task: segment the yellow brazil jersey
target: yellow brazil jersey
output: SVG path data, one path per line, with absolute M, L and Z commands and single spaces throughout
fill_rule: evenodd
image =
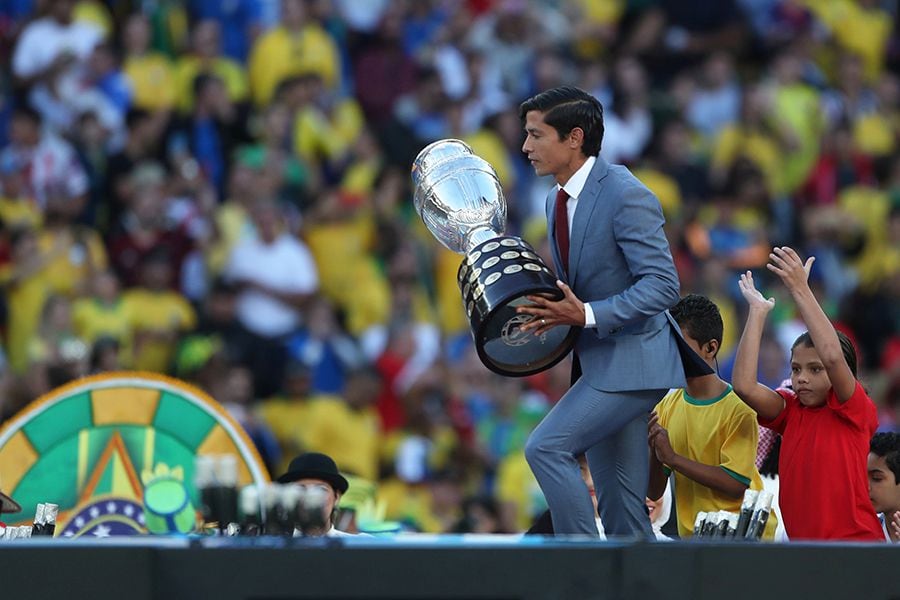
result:
M 156 372 L 166 372 L 173 356 L 179 333 L 192 329 L 196 323 L 196 315 L 190 304 L 182 295 L 172 291 L 155 292 L 138 288 L 124 292 L 123 301 L 131 318 L 133 336 L 133 364 L 135 369 Z
M 78 295 L 91 273 L 104 270 L 108 265 L 105 247 L 97 231 L 84 227 L 74 229 L 60 230 L 44 230 L 38 234 L 38 245 L 41 253 L 48 257 L 45 267 L 40 274 L 47 279 L 49 289 L 53 292 L 72 297 Z
M 301 442 L 305 437 L 305 433 L 308 422 L 309 404 L 307 398 L 295 398 L 279 396 L 265 400 L 256 408 L 256 414 L 270 429 L 278 442 L 283 454 L 279 472 L 287 472 L 290 461 L 305 450 Z
M 307 421 L 301 445 L 309 450 L 323 453 L 332 457 L 342 471 L 371 480 L 377 480 L 380 436 L 380 428 L 377 414 L 373 409 L 353 410 L 340 398 L 335 396 L 322 396 L 310 400 L 306 415 Z
M 87 343 L 92 344 L 102 337 L 108 337 L 118 340 L 123 350 L 127 349 L 130 339 L 132 320 L 128 312 L 128 305 L 120 299 L 112 303 L 105 303 L 93 298 L 80 298 L 73 304 L 73 322 L 75 331 L 79 337 Z M 124 350 L 121 355 L 127 356 L 128 352 Z
M 739 158 L 745 158 L 751 162 L 763 173 L 769 192 L 777 196 L 784 192 L 786 184 L 780 168 L 783 160 L 783 156 L 777 140 L 772 134 L 766 131 L 735 125 L 728 125 L 722 129 L 713 145 L 711 160 L 712 166 L 717 169 L 726 170 L 732 166 Z
M 824 124 L 820 108 L 820 94 L 813 87 L 800 83 L 777 86 L 774 92 L 772 112 L 775 127 L 783 131 L 788 131 L 796 146 L 783 155 L 779 168 L 782 174 L 785 192 L 792 193 L 803 184 L 818 158 L 820 151 L 820 139 Z
M 470 145 L 476 155 L 481 157 L 493 166 L 498 179 L 505 190 L 509 191 L 515 183 L 515 169 L 508 151 L 499 135 L 488 129 L 483 128 L 475 132 L 467 135 L 462 140 Z
M 210 65 L 205 65 L 197 56 L 186 56 L 178 61 L 175 66 L 176 104 L 178 109 L 183 112 L 188 112 L 193 108 L 194 98 L 193 91 L 194 81 L 199 74 L 208 73 L 216 76 L 224 83 L 229 99 L 234 102 L 242 102 L 248 98 L 248 86 L 247 77 L 242 65 L 234 60 L 222 57 L 215 58 Z
M 130 56 L 125 59 L 124 66 L 124 73 L 132 86 L 133 96 L 132 100 L 135 107 L 150 111 L 172 108 L 175 104 L 176 96 L 174 69 L 169 59 L 163 53 L 151 52 L 140 56 Z
M 498 465 L 496 488 L 496 494 L 499 501 L 504 505 L 513 507 L 516 529 L 520 531 L 526 531 L 538 516 L 547 508 L 546 500 L 526 460 L 523 452 L 519 450 L 503 458 Z
M 306 106 L 298 109 L 295 120 L 293 141 L 295 153 L 302 159 L 314 164 L 323 159 L 337 160 L 346 155 L 361 133 L 365 122 L 362 111 L 357 101 L 351 98 L 345 98 L 338 101 L 326 112 L 315 106 Z
M 763 490 L 762 480 L 755 465 L 758 440 L 758 427 L 755 413 L 737 396 L 730 385 L 723 394 L 713 399 L 701 400 L 690 397 L 684 389 L 673 390 L 662 399 L 656 408 L 661 427 L 667 429 L 673 450 L 678 454 L 696 462 L 722 468 L 728 475 L 755 490 Z M 709 512 L 722 510 L 739 513 L 742 499 L 728 497 L 675 471 L 675 497 L 679 534 L 683 538 L 691 536 L 696 515 L 701 511 Z M 764 535 L 766 539 L 774 539 L 776 520 L 771 514 Z
M 28 342 L 36 336 L 44 303 L 50 294 L 50 284 L 43 269 L 27 277 L 14 281 L 14 265 L 8 264 L 0 268 L 0 284 L 5 290 L 8 315 L 8 322 L 6 334 L 6 349 L 12 369 L 17 373 L 23 373 L 27 365 Z
M 0 219 L 5 229 L 10 230 L 21 228 L 28 228 L 37 229 L 41 227 L 43 216 L 40 207 L 31 199 L 23 197 L 16 198 L 0 197 Z
M 306 240 L 315 260 L 319 275 L 321 288 L 328 298 L 340 306 L 346 313 L 348 330 L 356 336 L 372 326 L 387 322 L 390 316 L 391 294 L 388 282 L 376 263 L 370 249 L 374 243 L 375 225 L 372 214 L 362 211 L 359 216 L 350 219 L 312 225 L 307 231 Z
M 842 47 L 859 56 L 863 59 L 867 80 L 872 81 L 879 76 L 882 70 L 888 41 L 892 31 L 892 17 L 887 11 L 877 5 L 866 7 L 856 0 L 803 0 L 803 4 L 831 31 L 835 39 Z
M 109 10 L 103 3 L 96 0 L 80 0 L 76 5 L 73 12 L 74 21 L 90 24 L 100 29 L 103 33 L 104 37 L 109 37 L 113 30 L 113 23 Z
M 326 31 L 317 24 L 308 24 L 301 32 L 294 34 L 283 27 L 276 27 L 261 35 L 252 48 L 248 63 L 248 68 L 253 98 L 258 106 L 265 106 L 270 100 L 278 84 L 289 77 L 306 73 L 314 73 L 320 75 L 326 87 L 332 88 L 336 85 L 341 68 L 340 58 L 336 44 Z

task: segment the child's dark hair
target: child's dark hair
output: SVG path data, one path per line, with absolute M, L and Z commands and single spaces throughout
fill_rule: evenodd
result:
M 893 472 L 895 479 L 895 484 L 900 485 L 900 433 L 893 433 L 883 432 L 875 435 L 870 442 L 870 452 L 880 457 L 883 457 L 889 469 Z
M 669 311 L 679 326 L 687 330 L 688 334 L 702 345 L 712 340 L 716 340 L 721 346 L 723 335 L 723 321 L 719 309 L 715 303 L 705 296 L 695 294 L 691 294 L 684 297 Z
M 857 366 L 858 362 L 856 350 L 850 339 L 842 332 L 835 330 L 845 359 L 854 377 L 857 378 Z M 791 347 L 792 355 L 795 348 L 801 345 L 811 348 L 816 348 L 808 331 L 799 336 L 795 341 Z

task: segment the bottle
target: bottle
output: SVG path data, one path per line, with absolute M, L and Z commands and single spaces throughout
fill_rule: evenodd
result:
M 220 528 L 224 529 L 230 523 L 238 521 L 237 458 L 231 454 L 219 456 L 215 464 L 215 485 L 214 489 L 215 505 L 218 511 L 216 520 L 220 523 Z
M 740 515 L 737 513 L 728 513 L 728 524 L 725 536 L 728 539 L 734 539 L 736 534 L 737 526 L 739 521 Z
M 262 521 L 260 511 L 260 504 L 259 491 L 254 483 L 241 489 L 239 496 L 240 521 L 241 535 L 248 536 L 259 536 L 262 532 Z
M 287 536 L 293 536 L 296 529 L 302 530 L 302 518 L 301 509 L 302 491 L 299 485 L 291 484 L 287 484 L 280 487 L 279 506 L 277 515 L 282 533 Z
M 325 510 L 328 499 L 328 493 L 319 486 L 315 485 L 304 488 L 298 507 L 298 519 L 301 531 L 320 531 L 324 533 L 331 527 L 330 516 L 325 514 Z
M 729 517 L 731 513 L 723 510 L 719 512 L 719 520 L 717 528 L 714 533 L 714 537 L 721 539 L 726 538 L 729 524 Z
M 45 511 L 46 505 L 43 503 L 37 503 L 34 521 L 31 530 L 33 536 L 41 536 L 45 525 Z
M 215 457 L 208 455 L 196 455 L 194 463 L 194 482 L 200 501 L 200 509 L 204 523 L 210 523 L 217 522 L 218 518 L 218 513 L 214 491 L 214 479 Z
M 748 527 L 753 514 L 754 507 L 759 493 L 757 490 L 747 489 L 744 493 L 741 506 L 740 514 L 735 533 L 735 537 L 741 539 L 745 538 Z
M 719 512 L 708 513 L 706 520 L 701 531 L 700 538 L 712 538 L 714 535 L 721 517 L 720 516 Z
M 53 537 L 55 534 L 56 522 L 60 505 L 52 503 L 45 503 L 45 521 L 43 535 L 49 537 Z
M 696 516 L 694 526 L 693 533 L 693 537 L 700 537 L 704 523 L 707 517 L 707 512 L 703 511 L 699 511 Z
M 761 491 L 754 507 L 754 512 L 747 530 L 745 539 L 756 540 L 761 540 L 770 513 L 772 504 L 774 497 L 771 492 Z
M 264 523 L 264 531 L 265 535 L 279 535 L 282 533 L 281 524 L 279 517 L 280 508 L 281 504 L 280 499 L 281 496 L 280 485 L 276 483 L 268 483 L 264 489 L 263 494 L 263 500 L 262 504 L 265 508 Z

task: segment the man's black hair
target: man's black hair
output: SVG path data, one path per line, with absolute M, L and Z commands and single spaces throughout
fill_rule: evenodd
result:
M 544 122 L 556 130 L 561 141 L 575 128 L 581 128 L 584 133 L 582 151 L 585 156 L 597 156 L 600 151 L 604 134 L 603 111 L 601 103 L 592 95 L 578 88 L 570 86 L 561 86 L 542 92 L 524 101 L 519 108 L 519 116 L 524 124 L 528 112 L 538 111 L 544 114 Z

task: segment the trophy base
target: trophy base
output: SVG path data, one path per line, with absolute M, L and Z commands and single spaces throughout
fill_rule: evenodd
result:
M 521 330 L 521 326 L 531 321 L 532 316 L 515 312 L 518 307 L 529 304 L 528 295 L 543 295 L 558 301 L 564 295 L 556 284 L 556 278 L 527 243 L 516 237 L 498 237 L 479 245 L 467 254 L 459 270 L 458 278 L 478 355 L 485 366 L 501 375 L 518 377 L 531 375 L 547 369 L 561 361 L 571 350 L 580 329 L 569 326 L 557 326 L 539 336 Z

